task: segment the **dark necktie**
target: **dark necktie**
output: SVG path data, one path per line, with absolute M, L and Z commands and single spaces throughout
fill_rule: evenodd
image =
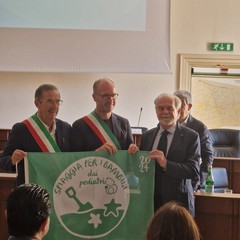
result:
M 155 183 L 154 200 L 154 210 L 156 211 L 163 203 L 162 196 L 161 192 L 162 186 L 161 176 L 162 170 L 159 164 L 156 161 L 155 170 Z M 167 136 L 169 133 L 168 131 L 164 130 L 161 135 L 160 138 L 157 149 L 162 151 L 166 158 L 167 144 Z
M 167 147 L 167 141 L 168 143 L 167 139 L 167 135 L 170 133 L 168 131 L 164 130 L 161 135 L 158 145 L 158 148 L 157 149 L 162 151 L 166 157 Z

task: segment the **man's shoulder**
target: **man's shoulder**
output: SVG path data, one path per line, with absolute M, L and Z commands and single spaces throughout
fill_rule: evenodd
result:
M 24 122 L 19 122 L 15 123 L 12 127 L 12 131 L 20 130 L 24 130 L 27 129 L 27 128 Z
M 200 133 L 208 129 L 207 127 L 201 120 L 197 119 L 191 115 L 190 114 L 189 119 L 187 122 L 186 126 L 194 130 L 199 133 Z
M 82 117 L 77 119 L 72 123 L 72 127 L 75 128 L 73 127 L 86 126 L 86 123 L 84 119 L 85 116 Z
M 156 132 L 159 128 L 160 127 L 155 127 L 150 129 L 144 133 L 142 134 L 145 136 L 151 135 L 155 133 L 156 133 Z
M 57 118 L 54 120 L 56 120 L 56 124 L 59 125 L 61 125 L 68 128 L 72 126 L 67 122 Z
M 129 120 L 125 117 L 119 115 L 115 113 L 112 113 L 112 117 L 122 121 L 127 121 Z
M 193 129 L 186 126 L 185 126 L 178 124 L 178 128 L 180 131 L 181 132 L 185 134 L 191 135 L 194 136 L 198 136 L 198 132 Z
M 206 125 L 200 120 L 196 118 L 191 115 L 189 115 L 189 119 L 187 123 L 188 126 L 188 122 L 190 125 L 191 123 L 194 124 L 201 125 L 206 127 Z

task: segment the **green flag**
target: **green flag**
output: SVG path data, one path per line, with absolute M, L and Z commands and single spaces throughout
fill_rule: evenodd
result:
M 47 235 L 44 239 L 55 240 L 93 239 L 110 240 L 141 240 L 145 239 L 146 229 L 148 223 L 153 214 L 154 170 L 154 162 L 148 158 L 148 152 L 141 151 L 135 154 L 129 154 L 125 151 L 120 150 L 112 156 L 105 152 L 84 152 L 62 153 L 28 153 L 28 157 L 25 160 L 25 168 L 26 182 L 36 183 L 45 187 L 50 194 L 53 208 L 51 215 L 50 229 Z

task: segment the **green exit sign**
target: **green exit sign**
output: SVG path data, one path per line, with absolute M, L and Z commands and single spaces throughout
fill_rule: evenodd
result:
M 233 43 L 211 43 L 211 50 L 216 51 L 233 51 L 233 45 L 234 47 Z

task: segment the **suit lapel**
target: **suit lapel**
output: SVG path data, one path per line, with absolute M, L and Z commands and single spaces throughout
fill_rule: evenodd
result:
M 121 139 L 121 126 L 115 114 L 113 112 L 112 114 L 112 122 L 113 132 L 117 139 Z
M 63 141 L 61 134 L 58 134 L 62 132 L 61 125 L 60 125 L 58 120 L 56 118 L 56 135 L 55 133 L 56 138 L 56 142 L 60 149 L 62 149 L 62 145 Z
M 57 119 L 56 120 L 56 132 L 55 136 L 56 138 L 56 142 L 60 149 L 61 149 L 62 141 L 60 140 L 59 131 L 61 131 L 58 125 L 59 125 Z
M 149 138 L 147 142 L 145 143 L 146 145 L 146 149 L 151 149 L 152 150 L 156 136 L 159 131 L 159 126 L 155 129 L 154 130 L 154 134 L 149 134 Z
M 192 121 L 193 123 L 192 119 L 193 121 L 191 114 L 190 114 L 188 119 L 187 122 L 186 126 L 190 128 L 192 128 Z
M 183 139 L 184 133 L 183 133 L 181 125 L 177 124 L 177 125 L 173 138 L 171 145 L 168 152 L 170 153 L 174 153 L 175 151 L 175 149 L 179 149 L 179 145 L 181 145 Z

